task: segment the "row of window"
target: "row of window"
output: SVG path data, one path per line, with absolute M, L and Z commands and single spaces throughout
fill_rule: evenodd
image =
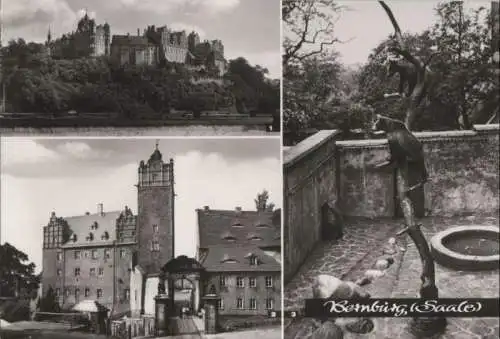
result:
M 85 251 L 75 250 L 74 253 L 74 259 L 88 258 L 90 257 L 95 260 L 99 258 L 99 253 L 97 249 L 96 249 L 89 251 Z M 111 250 L 109 249 L 104 249 L 104 258 L 106 259 L 110 259 L 111 257 Z M 122 248 L 119 252 L 120 259 L 121 258 L 125 258 L 127 255 L 127 250 Z M 63 252 L 58 252 L 57 255 L 57 261 L 62 261 L 63 259 Z
M 253 297 L 248 300 L 248 309 L 251 310 L 257 310 L 258 306 L 257 299 Z M 270 310 L 274 309 L 274 299 L 270 298 L 266 298 L 265 301 L 265 308 L 266 310 Z M 245 302 L 244 298 L 240 297 L 236 299 L 236 308 L 241 310 L 245 309 Z M 218 302 L 218 307 L 220 310 L 224 310 L 224 300 L 222 297 Z
M 100 267 L 99 267 L 97 271 L 97 275 L 100 277 L 104 276 L 104 268 Z M 89 272 L 89 276 L 91 277 L 96 276 L 96 268 L 90 268 Z M 80 268 L 75 268 L 74 271 L 74 276 L 77 277 L 81 276 L 81 272 Z M 63 269 L 58 269 L 57 272 L 57 276 L 61 277 L 63 273 L 62 270 Z
M 236 277 L 236 287 L 241 288 L 245 287 L 245 281 L 244 277 Z M 274 284 L 272 276 L 266 276 L 265 279 L 265 287 L 270 288 L 272 288 Z M 256 277 L 249 277 L 248 280 L 248 286 L 251 287 L 257 287 L 257 282 Z M 223 287 L 227 286 L 227 277 L 225 276 L 220 276 L 220 286 Z
M 130 290 L 125 288 L 124 292 L 123 297 L 126 301 L 130 300 Z M 74 292 L 75 299 L 77 299 L 78 300 L 81 294 L 80 288 L 76 288 Z M 84 297 L 86 298 L 91 296 L 91 292 L 90 288 L 85 288 L 84 291 Z M 102 298 L 103 294 L 103 293 L 102 289 L 96 289 L 96 297 L 98 298 Z M 55 292 L 57 297 L 61 297 L 61 290 L 60 288 L 56 288 Z M 66 298 L 70 296 L 71 292 L 69 288 L 67 288 L 66 290 L 65 288 L 65 292 Z

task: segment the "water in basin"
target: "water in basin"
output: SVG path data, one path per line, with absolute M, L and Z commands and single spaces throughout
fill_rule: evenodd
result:
M 496 234 L 488 233 L 482 233 L 482 234 L 466 232 L 462 234 L 457 234 L 444 239 L 443 244 L 449 249 L 453 251 L 465 255 L 484 256 L 499 255 L 499 241 Z

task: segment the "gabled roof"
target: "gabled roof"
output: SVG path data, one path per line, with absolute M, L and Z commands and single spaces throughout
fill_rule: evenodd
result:
M 260 249 L 250 245 L 247 246 L 216 246 L 208 248 L 206 256 L 201 264 L 204 266 L 207 272 L 281 272 L 281 265 L 277 260 Z M 257 265 L 251 265 L 251 256 L 257 257 L 258 263 Z
M 202 209 L 197 211 L 198 215 L 198 222 L 200 241 L 200 248 L 221 245 L 251 245 L 261 247 L 280 246 L 280 225 L 273 224 L 273 211 L 239 211 Z
M 63 218 L 67 222 L 71 232 L 68 242 L 61 247 L 65 248 L 72 247 L 99 246 L 112 244 L 116 239 L 116 221 L 122 211 L 114 211 L 112 212 L 105 212 L 102 214 L 93 214 L 78 216 L 67 217 Z M 90 236 L 92 233 L 93 241 L 87 240 Z M 107 233 L 108 237 L 107 239 L 101 237 Z M 76 241 L 73 241 L 74 237 L 76 235 Z

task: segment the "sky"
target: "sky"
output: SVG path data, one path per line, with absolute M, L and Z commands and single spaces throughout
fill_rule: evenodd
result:
M 377 1 L 352 1 L 338 1 L 338 4 L 347 8 L 340 16 L 335 26 L 335 36 L 345 43 L 334 44 L 335 50 L 339 52 L 341 57 L 340 60 L 347 65 L 352 65 L 364 63 L 368 60 L 368 56 L 372 51 L 381 42 L 394 32 L 392 25 L 386 13 Z M 428 0 L 424 1 L 406 0 L 404 1 L 385 1 L 391 9 L 403 32 L 419 33 L 432 26 L 436 19 L 434 9 L 439 1 Z M 472 0 L 464 1 L 464 7 L 467 9 L 476 8 L 483 6 L 490 9 L 490 1 Z
M 2 40 L 4 44 L 11 39 L 21 37 L 28 41 L 44 42 L 50 26 L 53 38 L 76 29 L 76 24 L 86 11 L 90 16 L 95 18 L 97 24 L 108 22 L 111 28 L 111 34 L 136 34 L 138 27 L 142 31 L 147 25 L 168 26 L 174 29 L 190 31 L 195 29 L 203 39 L 221 39 L 225 47 L 225 56 L 229 59 L 243 56 L 253 65 L 258 64 L 269 69 L 271 78 L 279 77 L 281 64 L 280 49 L 280 19 L 281 13 L 279 0 L 105 0 L 2 0 L 3 35 Z
M 1 182 L 1 243 L 8 242 L 25 252 L 37 267 L 37 271 L 41 270 L 43 226 L 47 225 L 52 210 L 60 217 L 82 215 L 88 211 L 96 214 L 98 203 L 102 203 L 105 211 L 120 211 L 127 205 L 137 214 L 137 173 L 139 162 L 148 160 L 155 147 L 156 139 L 32 139 L 17 137 L 1 138 Z M 175 207 L 175 255 L 195 256 L 197 223 L 195 210 L 208 206 L 212 209 L 225 209 L 232 210 L 239 206 L 246 210 L 255 210 L 254 197 L 264 189 L 268 190 L 271 202 L 279 209 L 282 205 L 282 187 L 279 138 L 226 139 L 159 139 L 159 148 L 165 162 L 174 159 L 175 190 L 177 195 Z

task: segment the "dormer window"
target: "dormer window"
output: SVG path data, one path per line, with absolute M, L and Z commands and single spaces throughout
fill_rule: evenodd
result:
M 263 239 L 263 238 L 257 235 L 252 233 L 253 234 L 249 234 L 249 236 L 247 238 L 248 240 L 253 241 L 262 241 Z
M 90 233 L 89 233 L 86 239 L 88 241 L 92 241 L 94 240 L 94 236 L 92 232 Z
M 94 221 L 91 226 L 91 230 L 97 230 L 98 226 L 98 223 L 95 221 Z
M 101 240 L 109 240 L 109 234 L 106 230 L 102 236 L 101 235 Z
M 238 263 L 238 261 L 230 257 L 228 256 L 230 255 L 225 254 L 221 261 L 221 263 L 227 263 L 231 264 Z
M 252 253 L 249 253 L 244 257 L 249 260 L 250 264 L 250 265 L 255 266 L 259 264 L 259 260 L 257 256 L 256 255 Z
M 241 221 L 242 220 L 237 219 L 232 222 L 232 227 L 241 228 L 245 226 Z
M 72 234 L 71 239 L 71 241 L 76 242 L 77 240 L 77 235 L 76 234 Z
M 237 238 L 233 235 L 231 233 L 227 232 L 228 233 L 224 233 L 221 238 L 224 240 L 231 242 L 233 242 L 237 240 Z

